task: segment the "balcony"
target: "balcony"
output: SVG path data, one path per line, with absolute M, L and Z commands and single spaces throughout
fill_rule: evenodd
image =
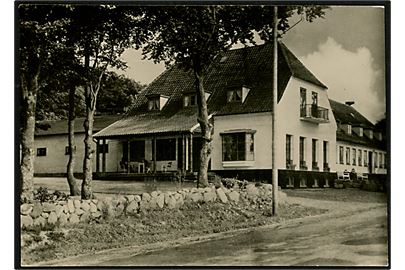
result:
M 328 123 L 329 121 L 328 113 L 328 109 L 315 105 L 311 104 L 309 105 L 301 106 L 300 111 L 300 119 L 306 121 L 319 124 L 320 123 Z

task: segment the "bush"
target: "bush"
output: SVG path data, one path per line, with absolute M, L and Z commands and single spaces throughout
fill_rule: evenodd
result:
M 53 193 L 49 191 L 48 190 L 48 189 L 43 187 L 39 187 L 38 189 L 34 191 L 34 200 L 37 200 L 41 202 L 54 202 L 63 200 L 66 201 L 69 197 L 68 195 L 62 192 L 58 191 L 54 191 Z

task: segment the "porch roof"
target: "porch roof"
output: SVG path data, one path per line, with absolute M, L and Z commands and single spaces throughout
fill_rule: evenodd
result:
M 197 113 L 195 112 L 196 108 L 186 108 L 175 114 L 171 115 L 162 115 L 158 113 L 153 114 L 149 113 L 141 114 L 124 118 L 117 121 L 94 135 L 94 137 L 102 138 L 103 137 L 115 137 L 133 135 L 147 135 L 169 133 L 198 132 L 200 129 L 197 123 Z

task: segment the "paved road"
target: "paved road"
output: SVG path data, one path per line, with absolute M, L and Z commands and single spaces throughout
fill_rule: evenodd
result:
M 325 266 L 382 266 L 387 264 L 388 260 L 387 229 L 387 213 L 385 204 L 365 203 L 333 202 L 289 197 L 290 203 L 297 203 L 329 209 L 329 213 L 321 216 L 305 218 L 277 225 L 235 233 L 228 237 L 189 244 L 175 245 L 166 244 L 164 248 L 144 253 L 137 248 L 130 248 L 60 261 L 55 265 L 84 265 L 107 266 L 154 266 L 165 265 L 198 266 L 222 266 L 226 265 L 237 266 L 310 266 L 318 265 Z

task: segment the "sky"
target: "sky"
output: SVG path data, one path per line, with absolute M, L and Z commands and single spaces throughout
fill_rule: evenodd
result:
M 324 19 L 320 18 L 311 23 L 303 21 L 294 27 L 283 36 L 281 40 L 304 64 L 318 79 L 328 86 L 328 97 L 341 102 L 350 101 L 355 101 L 354 107 L 374 123 L 384 117 L 386 111 L 385 100 L 386 93 L 385 86 L 385 62 L 384 13 L 382 7 L 340 6 L 332 6 L 326 13 Z M 128 63 L 128 69 L 124 72 L 118 72 L 147 85 L 165 69 L 164 64 L 156 64 L 151 61 L 142 60 L 141 51 L 127 50 L 122 57 Z M 300 18 L 292 17 L 290 26 Z

